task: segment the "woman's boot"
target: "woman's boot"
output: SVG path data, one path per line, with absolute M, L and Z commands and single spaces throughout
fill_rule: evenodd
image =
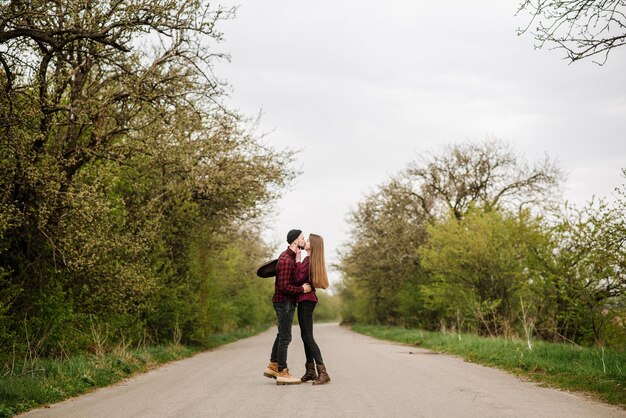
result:
M 304 375 L 301 379 L 302 382 L 306 382 L 309 381 L 314 380 L 318 377 L 317 376 L 315 369 L 315 363 L 306 363 L 305 366 L 306 371 Z
M 330 378 L 327 372 L 324 364 L 316 364 L 318 376 L 313 382 L 313 385 L 318 385 L 325 384 L 329 382 L 330 382 Z

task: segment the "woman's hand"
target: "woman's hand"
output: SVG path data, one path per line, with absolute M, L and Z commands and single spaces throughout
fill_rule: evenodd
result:
M 296 262 L 301 262 L 302 252 L 302 250 L 298 247 L 296 250 Z

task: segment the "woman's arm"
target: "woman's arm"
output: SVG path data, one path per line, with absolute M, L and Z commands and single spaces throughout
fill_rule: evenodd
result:
M 293 285 L 300 286 L 305 283 L 309 282 L 309 258 L 308 256 L 300 263 L 296 263 L 296 273 L 295 275 L 296 279 Z

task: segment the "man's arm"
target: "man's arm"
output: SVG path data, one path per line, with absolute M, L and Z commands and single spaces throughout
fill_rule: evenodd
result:
M 283 293 L 292 294 L 296 294 L 305 293 L 303 286 L 297 286 L 292 283 L 292 279 L 295 278 L 296 270 L 296 265 L 295 261 L 283 258 L 278 260 L 277 270 L 276 289 Z

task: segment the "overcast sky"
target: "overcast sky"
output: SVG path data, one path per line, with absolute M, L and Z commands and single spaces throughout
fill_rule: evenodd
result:
M 252 117 L 263 110 L 260 131 L 271 132 L 264 141 L 280 150 L 286 147 L 298 150 L 296 168 L 303 172 L 278 202 L 264 238 L 276 244 L 276 254 L 286 246 L 284 235 L 295 227 L 324 236 L 327 262 L 335 262 L 338 249 L 348 238 L 347 213 L 370 191 L 424 153 L 439 151 L 444 145 L 464 141 L 482 141 L 488 136 L 510 141 L 519 153 L 531 161 L 547 154 L 559 161 L 569 177 L 563 187 L 563 197 L 581 206 L 593 196 L 608 196 L 624 181 L 619 170 L 626 167 L 626 47 L 613 50 L 603 68 L 589 61 L 568 65 L 561 50 L 535 50 L 531 35 L 516 36 L 516 29 L 529 21 L 527 16 L 515 16 L 518 3 L 513 0 L 454 0 L 445 2 L 373 1 L 326 1 L 246 0 L 220 3 L 225 6 L 240 5 L 235 19 L 220 24 L 225 40 L 217 48 L 231 54 L 232 62 L 217 65 L 217 75 L 232 84 L 229 105 Z M 338 273 L 331 273 L 331 280 L 337 281 Z

